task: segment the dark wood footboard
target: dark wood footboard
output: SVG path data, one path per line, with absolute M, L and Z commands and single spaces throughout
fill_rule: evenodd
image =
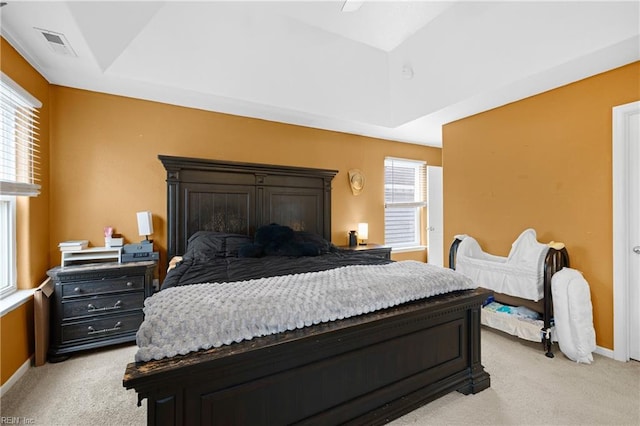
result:
M 232 424 L 269 425 L 300 423 L 307 424 L 383 424 L 449 392 L 456 390 L 466 394 L 478 392 L 490 386 L 490 377 L 481 364 L 480 331 L 480 305 L 491 294 L 488 290 L 478 289 L 447 294 L 366 315 L 256 339 L 215 349 L 157 361 L 128 364 L 123 381 L 125 388 L 137 390 L 139 399 L 148 399 L 148 425 Z

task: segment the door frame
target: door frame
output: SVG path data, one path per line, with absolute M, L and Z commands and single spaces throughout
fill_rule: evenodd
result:
M 439 266 L 444 266 L 445 253 L 443 225 L 444 220 L 443 213 L 443 171 L 442 166 L 431 166 L 427 165 L 427 220 L 427 263 Z M 438 219 L 435 223 L 432 219 L 434 216 Z M 433 237 L 437 232 L 438 238 Z
M 627 129 L 629 116 L 640 111 L 640 101 L 613 107 L 612 173 L 613 177 L 613 263 L 614 341 L 613 358 L 620 361 L 630 361 L 629 353 L 631 310 L 629 306 L 630 281 L 629 272 L 630 258 L 629 243 L 630 217 L 629 212 L 631 205 L 630 186 L 628 176 L 632 165 L 629 153 L 629 141 Z

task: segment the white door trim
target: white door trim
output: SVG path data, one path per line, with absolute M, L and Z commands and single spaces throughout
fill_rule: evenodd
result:
M 427 166 L 427 195 L 428 199 L 427 204 L 427 244 L 428 250 L 427 263 L 439 266 L 444 266 L 444 252 L 443 211 L 443 172 L 441 166 Z
M 629 171 L 631 167 L 629 154 L 628 115 L 638 114 L 640 110 L 640 101 L 613 107 L 613 130 L 612 163 L 613 185 L 613 258 L 614 346 L 613 351 L 614 359 L 622 361 L 629 361 L 629 323 L 630 319 L 629 298 L 630 287 L 629 276 L 629 265 L 631 253 L 629 249 L 629 239 L 630 219 L 629 215 L 630 201 Z

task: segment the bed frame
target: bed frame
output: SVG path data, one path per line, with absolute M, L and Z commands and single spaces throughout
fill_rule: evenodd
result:
M 552 350 L 552 340 L 551 331 L 553 324 L 553 309 L 551 283 L 552 276 L 563 268 L 570 267 L 569 255 L 566 248 L 557 249 L 550 247 L 545 257 L 544 263 L 543 284 L 543 299 L 537 302 L 505 294 L 494 292 L 493 297 L 498 302 L 513 306 L 525 306 L 541 314 L 543 318 L 543 327 L 541 330 L 541 342 L 546 356 L 550 358 L 554 357 Z M 449 252 L 449 267 L 455 270 L 456 258 L 458 247 L 462 240 L 455 238 L 451 245 Z
M 490 386 L 490 377 L 481 364 L 480 308 L 491 291 L 477 289 L 450 293 L 364 315 L 156 361 L 128 364 L 122 385 L 137 392 L 139 403 L 146 398 L 149 425 L 242 424 L 383 424 L 454 390 L 467 394 L 480 392 Z M 330 237 L 330 186 L 334 171 L 159 156 L 167 170 L 169 255 L 183 254 L 189 234 L 215 223 L 223 231 L 238 230 L 249 234 L 262 224 L 278 222 Z

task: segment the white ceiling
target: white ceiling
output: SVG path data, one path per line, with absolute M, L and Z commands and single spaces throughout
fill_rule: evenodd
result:
M 607 1 L 530 2 L 516 1 L 365 1 L 355 12 L 341 12 L 343 1 L 255 1 L 76 2 L 9 1 L 0 11 L 1 34 L 52 84 L 96 91 L 257 118 L 433 146 L 441 146 L 441 126 L 446 123 L 530 96 L 640 59 L 640 0 L 619 2 Z M 37 28 L 64 35 L 77 57 L 56 53 Z

